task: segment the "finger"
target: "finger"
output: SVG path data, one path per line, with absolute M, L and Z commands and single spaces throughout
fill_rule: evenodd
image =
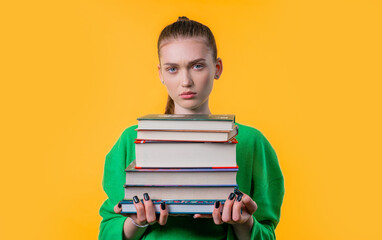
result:
M 243 194 L 242 201 L 242 202 L 250 215 L 251 215 L 256 211 L 258 207 L 255 201 L 252 200 L 252 198 L 245 194 Z
M 231 193 L 226 201 L 225 201 L 223 209 L 222 217 L 222 221 L 227 223 L 231 222 L 232 218 L 232 213 L 231 215 L 232 207 L 235 198 L 235 194 L 233 193 Z
M 241 223 L 242 217 L 241 213 L 243 204 L 242 203 L 242 196 L 244 195 L 238 195 L 236 201 L 235 200 L 232 209 L 232 220 L 237 223 Z
M 221 210 L 222 204 L 221 205 L 220 201 L 216 201 L 215 204 L 214 209 L 212 215 L 214 222 L 217 225 L 219 225 L 223 223 L 221 214 Z
M 118 204 L 114 206 L 114 212 L 118 214 L 121 213 L 122 209 L 121 203 L 118 203 Z
M 162 202 L 160 205 L 160 212 L 159 221 L 158 221 L 160 225 L 165 225 L 167 221 L 168 215 L 168 210 L 166 205 L 165 202 Z
M 118 204 L 114 206 L 114 212 L 123 216 L 127 216 L 126 217 L 130 215 L 131 214 L 121 213 L 122 211 L 122 207 L 121 203 L 118 203 Z
M 135 196 L 133 198 L 134 205 L 136 209 L 137 213 L 137 218 L 136 223 L 140 225 L 146 224 L 146 219 L 145 208 L 143 204 L 138 198 L 139 197 Z
M 150 224 L 155 223 L 156 221 L 156 217 L 154 205 L 148 194 L 149 193 L 144 193 L 144 204 L 146 217 L 146 221 Z

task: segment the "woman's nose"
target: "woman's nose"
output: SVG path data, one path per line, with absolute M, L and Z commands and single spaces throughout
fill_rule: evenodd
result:
M 185 72 L 182 77 L 181 84 L 182 87 L 189 87 L 193 85 L 193 83 L 191 75 L 187 72 Z

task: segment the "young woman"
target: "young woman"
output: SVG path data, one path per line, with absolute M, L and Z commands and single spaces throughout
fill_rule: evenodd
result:
M 150 198 L 149 193 L 134 197 L 137 214 L 121 215 L 121 206 L 117 203 L 124 198 L 123 185 L 125 181 L 125 174 L 124 170 L 129 163 L 135 159 L 134 140 L 136 136 L 135 125 L 126 129 L 106 157 L 103 182 L 103 186 L 108 198 L 101 207 L 100 214 L 103 218 L 100 228 L 99 239 L 199 239 L 275 239 L 275 229 L 279 221 L 282 202 L 284 194 L 284 185 L 283 176 L 278 163 L 277 157 L 272 147 L 265 137 L 257 130 L 251 127 L 236 123 L 239 127 L 237 150 L 237 162 L 239 169 L 237 176 L 237 183 L 241 191 L 229 194 L 224 205 L 217 201 L 213 213 L 209 215 L 196 215 L 169 216 L 165 203 L 161 204 L 161 213 L 157 216 Z M 177 21 L 163 29 L 158 40 L 158 47 L 159 63 L 158 68 L 160 80 L 166 87 L 169 94 L 165 113 L 172 114 L 211 114 L 209 106 L 209 96 L 213 88 L 214 81 L 220 78 L 223 69 L 222 60 L 217 57 L 217 50 L 214 36 L 208 27 L 202 24 L 184 17 L 179 17 Z

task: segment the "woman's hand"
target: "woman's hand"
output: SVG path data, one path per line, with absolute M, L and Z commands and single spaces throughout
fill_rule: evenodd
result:
M 257 209 L 257 205 L 248 195 L 241 192 L 235 189 L 235 193 L 231 193 L 226 200 L 224 205 L 220 203 L 220 201 L 215 202 L 215 207 L 213 211 L 212 215 L 208 214 L 195 214 L 193 218 L 213 218 L 215 224 L 229 223 L 230 224 L 242 224 L 247 222 L 251 220 L 253 214 Z
M 168 211 L 165 202 L 161 203 L 159 218 L 158 220 L 155 211 L 154 205 L 147 193 L 143 194 L 143 202 L 139 200 L 137 196 L 133 196 L 133 202 L 137 212 L 136 214 L 121 214 L 122 209 L 120 203 L 116 204 L 114 208 L 114 212 L 122 215 L 128 217 L 124 224 L 124 234 L 127 239 L 131 239 L 140 238 L 144 232 L 148 224 L 153 224 L 157 222 L 161 225 L 165 225 L 167 221 L 168 215 Z
M 229 223 L 233 225 L 236 235 L 241 236 L 248 236 L 253 225 L 253 220 L 252 215 L 257 209 L 257 205 L 248 195 L 241 192 L 235 189 L 235 193 L 231 193 L 225 202 L 224 205 L 220 203 L 220 201 L 215 202 L 215 207 L 213 211 L 212 215 L 206 214 L 195 214 L 193 218 L 213 218 L 215 224 Z
M 137 196 L 133 196 L 133 202 L 137 212 L 136 214 L 122 214 L 122 215 L 130 217 L 136 224 L 141 225 L 149 224 L 153 224 L 157 222 L 161 225 L 165 225 L 167 221 L 168 215 L 168 211 L 164 202 L 161 203 L 161 208 L 159 217 L 158 221 L 155 212 L 154 205 L 149 196 L 146 192 L 144 195 L 143 202 L 139 200 Z M 114 208 L 114 212 L 116 213 L 120 213 L 122 211 L 121 207 L 118 203 Z

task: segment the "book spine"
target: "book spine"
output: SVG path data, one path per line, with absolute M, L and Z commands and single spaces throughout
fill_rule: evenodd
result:
M 135 165 L 135 169 L 126 169 L 125 172 L 173 172 L 232 172 L 237 172 L 238 170 L 238 166 L 230 167 L 216 167 L 196 168 L 144 168 L 136 166 Z
M 153 140 L 139 139 L 135 139 L 134 143 L 137 144 L 154 143 L 208 143 L 231 144 L 237 144 L 238 142 L 236 138 L 232 138 L 228 141 L 176 141 L 158 140 Z
M 194 205 L 210 205 L 215 204 L 216 201 L 220 201 L 223 205 L 225 203 L 225 199 L 209 200 L 186 200 L 173 200 L 175 199 L 168 200 L 156 199 L 152 199 L 153 204 L 161 204 L 162 202 L 166 202 L 164 203 L 174 205 L 176 204 L 183 205 L 181 204 Z M 133 200 L 131 199 L 126 199 L 119 202 L 122 204 L 134 204 Z
M 188 187 L 192 188 L 197 187 L 205 188 L 216 187 L 233 187 L 237 188 L 239 186 L 236 184 L 218 185 L 146 185 L 128 184 L 124 184 L 125 189 L 127 187 L 163 187 L 168 188 L 168 187 L 172 188 L 179 187 Z

